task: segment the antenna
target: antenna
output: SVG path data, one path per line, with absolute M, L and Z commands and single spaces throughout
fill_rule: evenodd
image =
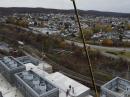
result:
M 89 67 L 90 72 L 93 85 L 95 92 L 96 97 L 98 97 L 97 86 L 96 88 L 95 80 L 93 72 L 93 70 L 91 62 L 88 48 L 86 46 L 84 35 L 82 29 L 79 17 L 78 11 L 76 5 L 75 0 L 71 0 L 73 3 L 75 13 L 77 20 L 79 28 L 79 32 L 80 31 L 83 44 L 86 57 L 88 61 Z

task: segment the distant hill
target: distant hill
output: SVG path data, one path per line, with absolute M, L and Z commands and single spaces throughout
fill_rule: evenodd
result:
M 0 7 L 0 15 L 10 15 L 14 13 L 61 13 L 68 14 L 72 14 L 75 12 L 72 10 L 67 10 L 53 9 L 39 8 L 28 8 L 24 7 L 18 8 L 20 7 L 14 7 L 6 8 Z M 82 15 L 86 15 L 101 16 L 105 16 L 120 17 L 130 17 L 130 13 L 122 13 L 110 12 L 106 12 L 91 10 L 86 11 L 82 10 L 79 10 L 79 13 Z
M 107 12 L 99 11 L 89 10 L 84 13 L 97 16 L 106 16 L 119 17 L 129 17 L 130 19 L 130 13 L 125 13 L 111 12 Z

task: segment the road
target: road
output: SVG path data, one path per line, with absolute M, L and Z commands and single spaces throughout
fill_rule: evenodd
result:
M 101 50 L 106 50 L 119 51 L 125 51 L 123 50 L 130 52 L 130 48 L 125 48 L 117 47 L 119 48 L 115 47 L 109 47 L 99 46 L 87 44 L 85 44 L 92 48 L 98 49 Z M 4 25 L 8 25 L 11 26 L 9 25 L 16 27 L 18 27 L 23 30 L 32 32 L 36 34 L 41 33 L 40 31 L 34 30 L 27 28 L 25 28 L 11 24 L 6 24 Z M 80 47 L 83 47 L 83 44 L 78 42 L 76 42 L 69 40 L 65 40 L 66 42 L 71 44 L 72 43 L 76 43 L 74 44 Z
M 87 44 L 86 45 L 92 48 L 99 49 L 100 50 L 104 50 L 117 51 L 126 51 L 130 52 L 130 48 L 125 48 L 117 47 L 119 48 L 115 47 L 109 47 L 99 46 Z M 80 47 L 83 47 L 83 44 L 81 43 L 68 40 L 65 40 L 66 42 L 70 44 L 73 43 L 76 45 Z
M 94 45 L 86 44 L 87 46 L 92 48 L 100 50 L 101 54 L 107 57 L 110 57 L 116 59 L 120 59 L 121 58 L 128 61 L 129 62 L 130 62 L 130 58 L 126 57 L 125 57 L 121 56 L 123 57 L 115 55 L 108 53 L 105 52 L 108 51 L 123 51 L 130 52 L 130 48 L 119 48 L 121 47 L 118 48 L 114 47 L 110 47 L 98 46 Z M 65 40 L 66 42 L 70 44 L 73 43 L 77 46 L 82 47 L 83 47 L 83 44 L 81 43 L 68 40 Z

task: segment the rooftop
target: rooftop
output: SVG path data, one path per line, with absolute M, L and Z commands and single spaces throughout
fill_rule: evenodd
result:
M 67 88 L 68 90 L 70 85 L 74 90 L 75 91 L 71 90 L 70 92 L 70 96 L 79 97 L 83 97 L 80 95 L 85 94 L 84 97 L 87 97 L 89 94 L 90 89 L 87 87 L 81 84 L 66 76 L 58 72 L 51 74 L 48 76 L 46 76 L 46 80 L 47 79 L 51 82 L 62 91 L 62 94 L 60 95 L 64 95 L 65 92 L 66 94 Z M 61 96 L 64 97 L 66 96 Z
M 125 97 L 125 95 L 130 95 L 130 81 L 123 79 L 119 77 L 117 77 L 107 83 L 101 87 L 103 93 L 106 92 L 108 94 L 115 95 L 113 96 L 120 97 Z
M 89 88 L 81 84 L 66 76 L 58 72 L 50 74 L 48 73 L 43 69 L 48 68 L 52 65 L 49 65 L 45 62 L 44 64 L 44 62 L 37 64 L 38 65 L 32 63 L 31 61 L 26 60 L 25 64 L 23 65 L 26 67 L 26 71 L 19 73 L 16 74 L 17 78 L 21 80 L 23 84 L 27 86 L 28 87 L 30 87 L 31 91 L 38 95 L 43 95 L 49 91 L 56 89 L 54 88 L 59 88 L 59 97 L 66 97 L 66 92 L 70 85 L 71 85 L 74 90 L 74 93 L 71 89 L 70 94 L 68 97 L 73 97 L 71 96 L 80 97 L 93 97 L 89 95 Z M 0 83 L 0 92 L 1 90 L 3 95 L 4 93 L 4 96 L 2 97 L 15 97 L 16 93 L 17 95 L 17 97 L 23 97 L 19 91 L 16 87 L 12 87 L 1 74 L 0 78 L 1 82 Z M 17 57 L 16 59 L 11 57 L 5 57 L 5 59 L 11 58 L 15 61 L 16 60 L 17 62 Z M 20 62 L 20 64 L 23 64 L 23 62 Z M 27 58 L 25 57 L 24 57 L 25 59 Z M 52 86 L 51 88 L 49 87 Z M 12 59 L 8 59 L 10 60 Z M 43 65 L 45 64 L 45 66 Z M 2 86 L 1 84 L 2 82 Z M 4 58 L 3 59 L 4 61 Z M 19 64 L 19 61 L 18 62 Z
M 14 58 L 10 56 L 11 57 L 5 57 L 0 61 L 10 70 L 15 69 L 22 66 L 23 64 L 18 61 Z
M 42 67 L 38 65 L 39 66 L 35 66 L 35 65 L 31 63 L 24 64 L 25 66 L 27 71 L 31 70 L 37 74 L 41 77 L 46 77 L 44 76 L 50 75 L 48 73 L 44 71 Z
M 57 87 L 55 87 L 49 83 L 49 82 L 38 75 L 34 73 L 34 72 L 30 70 L 31 71 L 26 71 L 16 74 L 16 77 L 21 79 L 24 83 L 24 84 L 30 86 L 28 87 L 32 87 L 30 88 L 39 95 L 42 95 L 56 88 Z
M 3 97 L 16 97 L 15 95 L 17 95 L 17 97 L 21 97 L 23 97 L 23 96 L 17 88 L 13 86 L 11 86 L 11 85 L 0 73 L 0 90 L 2 93 Z
M 15 59 L 18 60 L 22 63 L 23 63 L 26 68 L 26 70 L 30 70 L 32 67 L 33 69 L 36 68 L 43 71 L 43 70 L 49 73 L 52 73 L 53 69 L 52 71 L 52 66 L 44 61 L 41 61 L 37 59 L 32 57 L 33 56 L 22 56 L 24 57 L 19 57 Z
M 24 64 L 31 63 L 35 65 L 38 65 L 40 62 L 41 61 L 31 56 L 23 56 L 21 57 L 15 58 L 18 60 L 22 63 Z

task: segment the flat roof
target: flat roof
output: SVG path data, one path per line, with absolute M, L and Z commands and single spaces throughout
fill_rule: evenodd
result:
M 23 65 L 25 66 L 27 71 L 28 71 L 32 69 L 33 69 L 38 67 L 36 66 L 35 65 L 31 63 L 28 63 Z
M 15 97 L 16 94 L 17 96 L 18 97 L 24 97 L 20 92 L 15 86 L 11 86 L 11 85 L 0 73 L 0 90 L 2 93 L 3 97 Z
M 39 65 L 38 67 L 40 67 L 46 70 L 46 69 L 51 68 L 52 68 L 52 66 L 46 62 L 44 61 L 42 61 Z
M 26 66 L 32 64 L 35 65 L 32 67 L 36 67 L 35 66 L 39 68 L 39 69 L 46 70 L 50 69 L 48 70 L 52 69 L 52 66 L 46 62 L 45 61 L 41 61 L 31 56 L 24 56 L 16 58 L 18 60 L 22 63 L 26 65 Z M 28 67 L 29 67 L 30 66 L 28 66 Z
M 70 84 L 72 88 L 73 86 L 74 90 L 74 93 L 70 92 L 70 95 L 73 96 L 78 96 L 86 92 L 88 92 L 86 96 L 88 96 L 89 92 L 90 89 L 87 87 L 81 84 L 66 76 L 61 73 L 57 72 L 52 74 L 51 74 L 47 76 L 46 75 L 46 79 L 53 83 L 54 85 L 62 91 L 64 91 L 66 94 L 67 89 L 69 89 Z
M 61 90 L 60 89 L 59 96 L 60 97 L 66 97 L 66 92 Z M 90 95 L 86 95 L 88 96 L 83 96 L 86 97 L 94 97 Z M 73 97 L 70 95 L 68 95 L 68 97 Z
M 42 66 L 37 65 L 39 66 L 37 66 L 31 63 L 28 63 L 23 65 L 25 66 L 27 71 L 31 70 L 37 74 L 41 77 L 43 77 L 49 75 L 48 73 L 43 70 Z

